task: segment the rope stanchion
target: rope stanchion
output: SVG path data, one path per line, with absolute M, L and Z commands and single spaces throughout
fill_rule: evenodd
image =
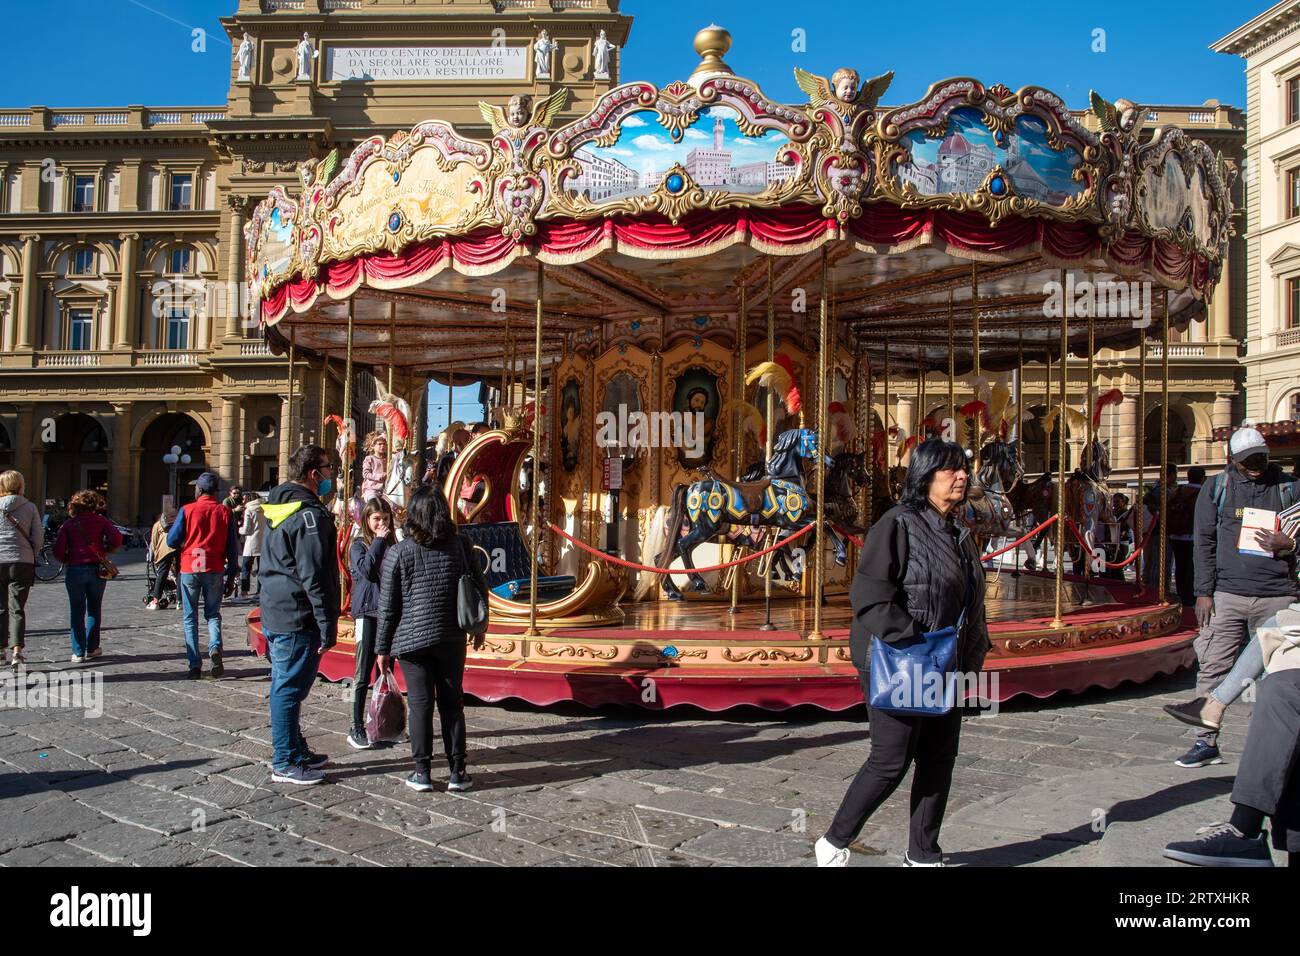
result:
M 741 565 L 778 550 L 812 530 L 816 526 L 811 523 L 765 549 L 726 563 L 706 567 L 671 569 L 652 567 L 625 560 L 605 553 L 572 536 L 559 527 L 553 524 L 549 526 L 551 530 L 579 548 L 604 561 L 635 570 L 664 575 L 715 572 Z
M 1127 558 L 1120 562 L 1105 562 L 1106 568 L 1116 570 L 1126 568 L 1141 554 L 1147 545 L 1158 522 L 1153 522 L 1148 528 L 1142 543 Z M 1079 529 L 1072 520 L 1067 519 L 1067 523 L 1075 535 L 1081 546 L 1087 551 L 1089 546 Z

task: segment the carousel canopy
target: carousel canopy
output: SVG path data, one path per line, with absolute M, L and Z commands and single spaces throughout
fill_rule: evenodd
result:
M 892 73 L 863 81 L 854 69 L 839 69 L 828 79 L 794 71 L 810 102 L 793 106 L 768 99 L 755 82 L 734 76 L 723 60 L 730 42 L 725 30 L 709 27 L 695 38 L 702 62 L 690 79 L 662 86 L 633 81 L 610 91 L 581 119 L 552 129 L 568 91 L 480 106 L 494 133 L 488 142 L 468 139 L 438 119 L 302 166 L 297 196 L 277 187 L 258 205 L 245 229 L 249 281 L 271 339 L 314 352 L 342 353 L 351 311 L 355 362 L 482 376 L 500 375 L 507 326 L 531 337 L 539 277 L 543 272 L 543 362 L 560 355 L 566 336 L 588 335 L 604 326 L 670 325 L 747 309 L 756 337 L 770 298 L 777 313 L 803 310 L 815 321 L 825 276 L 838 337 L 878 357 L 888 343 L 898 363 L 946 364 L 949 322 L 955 327 L 959 370 L 969 369 L 976 323 L 982 367 L 1004 368 L 1059 348 L 1061 310 L 1069 311 L 1071 351 L 1085 353 L 1090 314 L 1097 346 L 1128 347 L 1161 321 L 1166 303 L 1176 326 L 1199 315 L 1219 276 L 1231 231 L 1230 170 L 1205 144 L 1170 126 L 1141 137 L 1144 109 L 1091 96 L 1100 133 L 1085 128 L 1056 94 L 1034 86 L 1015 91 L 964 77 L 936 83 L 917 104 L 878 109 Z

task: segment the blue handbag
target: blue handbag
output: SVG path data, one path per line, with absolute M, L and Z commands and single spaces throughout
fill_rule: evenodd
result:
M 925 716 L 940 716 L 949 713 L 955 705 L 956 682 L 951 678 L 955 672 L 958 643 L 966 612 L 964 608 L 956 624 L 942 629 L 924 633 L 904 643 L 890 644 L 874 637 L 871 644 L 869 682 L 870 692 L 868 703 L 876 709 L 902 715 Z

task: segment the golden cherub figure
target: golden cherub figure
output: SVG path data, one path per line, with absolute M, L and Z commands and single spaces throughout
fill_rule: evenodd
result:
M 1090 91 L 1090 103 L 1092 111 L 1098 118 L 1103 132 L 1112 132 L 1131 137 L 1136 137 L 1146 119 L 1145 111 L 1132 101 L 1121 98 L 1111 104 L 1094 91 Z
M 495 134 L 504 130 L 518 131 L 537 126 L 547 129 L 566 104 L 569 92 L 567 88 L 561 88 L 534 106 L 532 96 L 525 94 L 518 94 L 510 98 L 505 108 L 481 101 L 479 103 L 480 112 Z
M 829 80 L 796 67 L 794 71 L 797 84 L 809 98 L 810 103 L 814 108 L 829 103 L 839 106 L 845 112 L 857 109 L 873 110 L 892 82 L 894 72 L 890 71 L 870 79 L 859 87 L 859 75 L 856 70 L 846 67 L 838 68 Z

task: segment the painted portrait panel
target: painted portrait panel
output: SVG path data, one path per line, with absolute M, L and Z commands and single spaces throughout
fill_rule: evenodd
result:
M 580 458 L 582 423 L 580 388 L 577 377 L 571 377 L 563 386 L 561 393 L 561 415 L 560 437 L 562 466 L 568 472 L 573 472 L 578 466 Z
M 679 447 L 677 453 L 679 463 L 686 468 L 698 468 L 713 462 L 716 442 L 716 427 L 721 404 L 717 376 L 707 369 L 699 366 L 692 366 L 681 373 L 674 383 L 673 404 L 671 411 L 682 414 L 683 425 L 687 416 L 692 416 L 692 423 L 689 427 L 694 428 L 695 415 L 702 412 L 704 423 L 702 441 L 696 436 L 693 448 Z M 695 451 L 703 452 L 696 458 Z

